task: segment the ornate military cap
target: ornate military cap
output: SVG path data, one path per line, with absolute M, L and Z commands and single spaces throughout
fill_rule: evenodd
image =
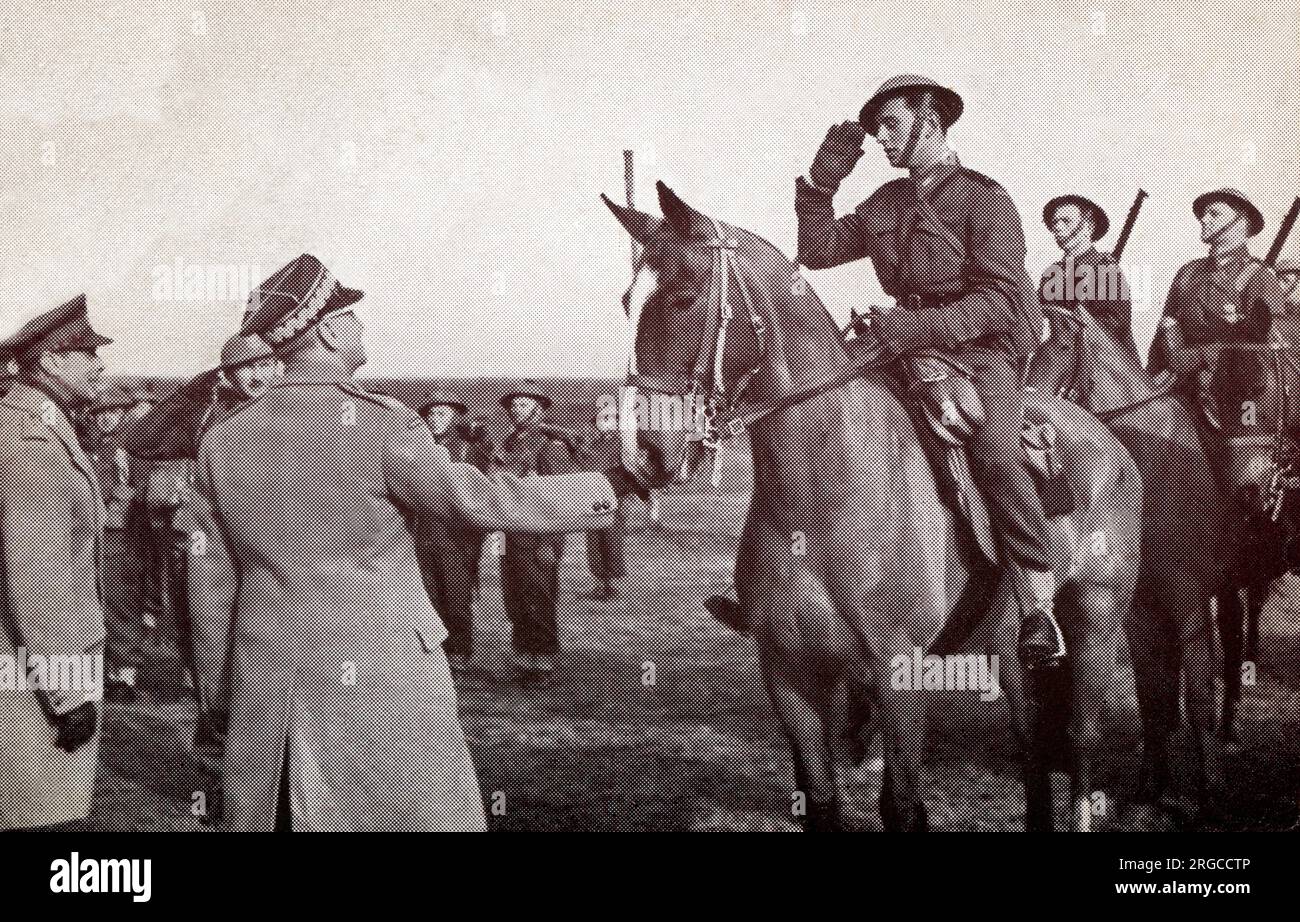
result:
M 6 340 L 0 343 L 0 359 L 15 361 L 20 367 L 33 363 L 43 352 L 93 351 L 114 341 L 94 331 L 88 320 L 86 296 L 82 294 L 35 318 Z
M 266 341 L 257 335 L 237 335 L 229 339 L 223 346 L 220 359 L 221 367 L 228 370 L 265 358 L 274 357 L 274 351 Z
M 1074 205 L 1084 212 L 1090 214 L 1093 222 L 1092 240 L 1099 240 L 1105 236 L 1109 228 L 1109 219 L 1104 210 L 1095 202 L 1081 195 L 1075 194 L 1064 194 L 1052 198 L 1043 206 L 1043 223 L 1050 225 L 1054 210 L 1060 205 Z
M 1241 191 L 1230 188 L 1221 188 L 1201 194 L 1194 200 L 1192 208 L 1194 214 L 1199 220 L 1205 210 L 1212 202 L 1223 202 L 1246 215 L 1248 220 L 1248 236 L 1254 237 L 1263 229 L 1265 221 L 1261 212 Z
M 250 295 L 249 306 L 240 330 L 241 335 L 258 335 L 274 348 L 282 346 L 325 318 L 344 312 L 362 298 L 364 292 L 342 286 L 317 258 L 304 253 L 270 276 Z
M 535 380 L 526 380 L 518 389 L 507 394 L 500 398 L 500 404 L 508 410 L 512 400 L 517 397 L 529 397 L 539 402 L 545 410 L 552 406 L 552 400 L 542 392 L 540 384 Z
M 461 414 L 465 414 L 469 411 L 466 404 L 444 394 L 436 394 L 435 396 L 420 407 L 419 411 L 422 416 L 427 416 L 430 410 L 440 406 L 451 407 Z
M 908 74 L 894 77 L 884 82 L 866 102 L 860 111 L 859 122 L 873 135 L 876 130 L 876 117 L 881 107 L 892 98 L 917 91 L 930 91 L 934 97 L 936 111 L 947 128 L 959 119 L 964 109 L 963 100 L 957 92 L 927 77 Z

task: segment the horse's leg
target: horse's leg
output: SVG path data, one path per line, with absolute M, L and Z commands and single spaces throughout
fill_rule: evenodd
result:
M 1164 593 L 1154 587 L 1147 587 L 1138 593 L 1128 621 L 1128 638 L 1134 673 L 1135 687 L 1142 727 L 1142 752 L 1136 799 L 1140 803 L 1154 803 L 1169 784 L 1168 739 L 1178 723 L 1179 662 L 1178 639 Z
M 1215 729 L 1215 698 L 1214 679 L 1217 665 L 1207 601 L 1194 587 L 1191 580 L 1186 580 L 1179 603 L 1180 648 L 1182 652 L 1182 669 L 1186 688 L 1185 700 L 1194 746 L 1194 761 L 1191 767 L 1192 792 L 1195 798 L 1192 820 L 1205 812 L 1211 790 L 1218 786 L 1220 770 L 1220 741 Z
M 812 673 L 812 663 L 802 667 L 783 658 L 779 663 L 773 660 L 783 654 L 766 651 L 762 657 L 764 679 L 774 707 L 791 748 L 794 764 L 796 788 L 791 810 L 807 831 L 840 831 L 842 827 L 840 798 L 833 765 L 833 750 L 830 742 L 827 709 L 831 690 L 824 681 Z
M 880 727 L 885 765 L 881 791 L 881 818 L 883 827 L 892 831 L 928 831 L 928 818 L 922 795 L 923 763 L 927 725 L 926 694 L 921 689 L 895 688 L 892 682 L 880 681 L 878 685 Z
M 1223 667 L 1222 676 L 1224 684 L 1223 706 L 1220 730 L 1226 738 L 1234 737 L 1233 727 L 1237 708 L 1241 695 L 1241 670 L 1243 646 L 1243 623 L 1245 614 L 1238 586 L 1234 583 L 1220 587 L 1217 597 L 1217 621 L 1223 652 Z
M 1101 721 L 1106 699 L 1115 677 L 1121 626 L 1130 603 L 1128 598 L 1119 599 L 1111 587 L 1084 583 L 1063 596 L 1068 608 L 1062 612 L 1067 631 L 1072 635 L 1071 671 L 1072 691 L 1070 731 L 1071 754 L 1071 831 L 1091 831 L 1096 817 L 1105 815 L 1109 807 L 1105 794 L 1096 788 L 1096 773 L 1101 741 Z

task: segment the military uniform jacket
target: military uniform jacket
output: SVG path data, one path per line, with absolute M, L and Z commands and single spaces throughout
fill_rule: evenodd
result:
M 1250 254 L 1246 246 L 1242 245 L 1217 259 L 1212 255 L 1189 262 L 1180 268 L 1172 281 L 1163 316 L 1175 318 L 1180 326 L 1185 345 L 1191 347 L 1225 343 L 1262 342 L 1267 340 L 1272 311 L 1280 312 L 1285 302 L 1285 294 L 1275 273 Z M 1170 366 L 1163 335 L 1156 335 L 1149 357 L 1149 367 L 1153 374 Z
M 897 351 L 933 347 L 954 351 L 973 346 L 997 350 L 1013 360 L 1031 353 L 1041 341 L 1042 313 L 1025 267 L 1026 247 L 1021 219 L 1006 190 L 992 179 L 960 165 L 955 159 L 938 165 L 921 179 L 899 178 L 884 185 L 849 214 L 836 218 L 830 193 L 818 189 L 799 177 L 796 194 L 800 263 L 814 270 L 870 257 L 883 289 L 904 309 L 890 311 L 880 318 L 875 328 L 882 339 Z
M 84 452 L 64 410 L 42 391 L 19 381 L 0 401 L 0 606 L 0 654 L 14 658 L 20 645 L 30 654 L 69 657 L 102 655 L 105 627 L 101 580 L 105 510 L 93 465 Z M 0 828 L 36 826 L 85 818 L 89 813 L 98 753 L 98 734 L 72 754 L 53 746 L 54 732 L 33 691 L 19 687 L 0 692 Z M 61 715 L 98 696 L 98 690 L 52 689 L 47 693 L 50 709 Z
M 1074 258 L 1067 256 L 1051 265 L 1044 272 L 1038 288 L 1040 302 L 1045 305 L 1053 305 L 1068 309 L 1083 308 L 1107 330 L 1113 338 L 1136 358 L 1138 354 L 1132 331 L 1132 305 L 1130 292 L 1120 267 L 1110 254 L 1098 251 L 1096 247 L 1091 247 Z
M 286 379 L 202 435 L 196 475 L 237 573 L 229 658 L 230 723 L 222 771 L 229 827 L 268 830 L 273 824 L 287 738 L 295 829 L 481 829 L 484 824 L 481 795 L 456 711 L 455 689 L 439 644 L 447 635 L 423 585 L 408 520 L 412 515 L 459 516 L 478 529 L 561 533 L 609 526 L 617 502 L 607 479 L 594 473 L 520 479 L 501 472 L 492 480 L 469 464 L 453 462 L 417 413 L 400 402 L 368 393 L 346 378 L 325 380 Z

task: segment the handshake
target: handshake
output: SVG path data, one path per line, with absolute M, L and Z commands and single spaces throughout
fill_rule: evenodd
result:
M 837 191 L 841 182 L 850 175 L 863 153 L 862 146 L 866 136 L 866 129 L 858 121 L 847 121 L 831 127 L 820 147 L 809 170 L 808 177 L 815 186 L 832 193 Z

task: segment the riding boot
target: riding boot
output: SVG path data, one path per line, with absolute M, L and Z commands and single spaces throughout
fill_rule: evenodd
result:
M 1050 571 L 1037 571 L 1022 567 L 1017 567 L 1017 593 L 1020 597 L 1022 616 L 1018 647 L 1021 658 L 1031 671 L 1054 665 L 1066 656 L 1064 636 L 1054 614 L 1054 601 L 1057 587 L 1054 574 Z

